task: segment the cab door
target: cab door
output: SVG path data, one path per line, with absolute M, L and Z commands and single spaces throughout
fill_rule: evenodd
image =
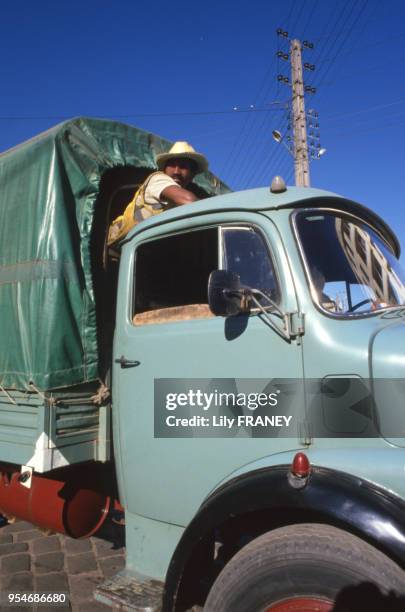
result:
M 159 425 L 162 413 L 175 416 L 177 409 L 169 409 L 161 402 L 166 392 L 196 390 L 199 386 L 211 392 L 246 393 L 272 390 L 277 381 L 302 380 L 302 348 L 299 342 L 281 337 L 259 310 L 246 314 L 225 318 L 212 316 L 207 303 L 207 285 L 210 272 L 215 269 L 228 269 L 239 274 L 243 283 L 262 290 L 285 311 L 297 311 L 297 302 L 285 252 L 274 223 L 262 215 L 228 212 L 195 219 L 168 224 L 142 231 L 124 247 L 120 268 L 116 331 L 114 344 L 113 405 L 115 436 L 115 450 L 121 462 L 120 486 L 127 512 L 179 525 L 187 524 L 205 497 L 222 481 L 244 466 L 269 455 L 298 448 L 298 419 L 293 420 L 290 430 L 271 434 L 252 432 L 243 427 L 219 428 L 219 433 L 198 427 L 174 428 L 172 434 L 165 433 Z M 238 412 L 257 413 L 250 408 L 237 406 Z M 229 416 L 235 413 L 235 405 L 224 411 Z M 223 409 L 216 407 L 219 416 L 224 416 Z M 203 417 L 208 411 L 201 407 L 200 413 Z M 274 316 L 275 325 L 281 325 Z

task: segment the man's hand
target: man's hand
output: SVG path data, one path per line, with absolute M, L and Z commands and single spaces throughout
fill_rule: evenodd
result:
M 170 201 L 176 206 L 187 204 L 198 200 L 198 198 L 190 191 L 179 186 L 171 185 L 173 186 L 166 187 L 161 193 L 161 197 Z

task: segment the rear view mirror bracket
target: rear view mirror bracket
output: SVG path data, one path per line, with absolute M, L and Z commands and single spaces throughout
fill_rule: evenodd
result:
M 208 283 L 208 300 L 210 308 L 214 315 L 219 316 L 234 316 L 238 314 L 249 312 L 251 301 L 260 310 L 271 327 L 280 335 L 285 339 L 289 341 L 293 336 L 290 313 L 286 313 L 268 296 L 260 290 L 241 285 L 239 275 L 230 271 L 224 270 L 215 270 L 211 272 Z M 283 320 L 283 328 L 278 327 L 274 322 L 270 315 L 275 315 Z M 262 297 L 270 306 L 264 307 L 256 297 Z M 269 308 L 271 308 L 274 312 L 269 312 Z

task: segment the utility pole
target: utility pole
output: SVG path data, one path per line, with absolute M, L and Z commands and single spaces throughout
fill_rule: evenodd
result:
M 308 155 L 307 132 L 304 93 L 304 86 L 301 49 L 301 42 L 297 39 L 292 39 L 290 47 L 291 71 L 292 99 L 292 119 L 294 147 L 295 182 L 297 186 L 304 187 L 310 187 L 309 157 Z
M 277 51 L 277 58 L 291 62 L 291 80 L 282 74 L 278 74 L 277 80 L 283 83 L 291 88 L 292 97 L 291 102 L 288 106 L 289 110 L 288 132 L 291 128 L 293 133 L 292 139 L 288 134 L 286 138 L 277 130 L 272 130 L 273 138 L 278 142 L 283 144 L 294 158 L 295 184 L 301 187 L 310 187 L 310 180 L 309 164 L 311 159 L 318 159 L 327 151 L 321 147 L 320 141 L 318 115 L 314 110 L 305 111 L 305 94 L 316 94 L 316 88 L 310 85 L 304 85 L 303 69 L 314 72 L 315 65 L 307 62 L 302 65 L 302 49 L 313 49 L 314 44 L 306 40 L 302 42 L 297 39 L 290 39 L 287 31 L 277 28 L 277 35 L 290 43 L 290 54 L 281 50 Z M 307 113 L 309 118 L 310 136 L 311 141 L 309 147 L 307 139 Z

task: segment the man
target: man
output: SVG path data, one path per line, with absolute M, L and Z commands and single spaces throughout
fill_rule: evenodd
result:
M 196 152 L 191 145 L 183 141 L 178 141 L 172 147 L 168 153 L 163 153 L 156 156 L 158 171 L 151 174 L 139 188 L 121 216 L 117 217 L 110 226 L 108 244 L 111 245 L 124 237 L 132 227 L 141 221 L 153 215 L 158 214 L 169 208 L 186 204 L 196 201 L 197 197 L 187 188 L 197 173 L 208 171 L 208 160 L 201 154 Z

